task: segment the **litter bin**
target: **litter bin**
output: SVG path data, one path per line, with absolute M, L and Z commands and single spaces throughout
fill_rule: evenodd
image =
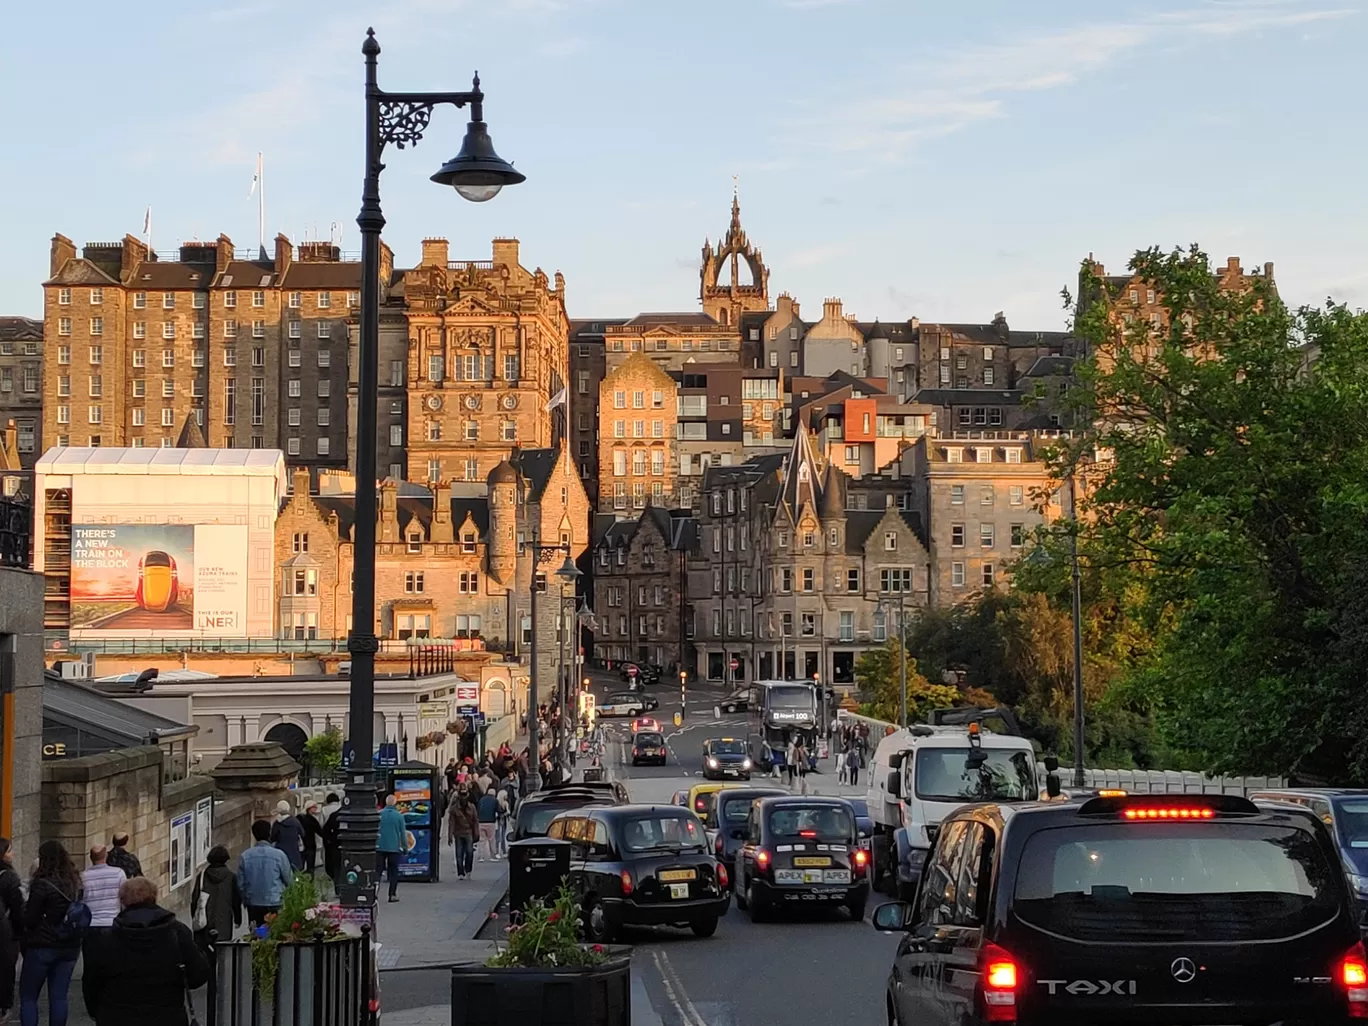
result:
M 509 888 L 508 897 L 510 913 L 519 913 L 531 899 L 546 899 L 553 895 L 568 873 L 571 845 L 568 841 L 546 838 L 530 838 L 508 844 Z
M 587 783 L 592 782 L 602 782 L 604 779 L 604 768 L 601 766 L 588 766 L 583 769 L 582 774 L 583 781 Z

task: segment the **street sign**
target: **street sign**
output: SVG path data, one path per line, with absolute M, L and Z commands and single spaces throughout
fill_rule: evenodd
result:
M 479 707 L 479 684 L 458 684 L 455 690 L 457 708 L 470 708 L 474 709 Z
M 739 661 L 734 658 L 730 660 L 730 669 L 734 672 L 739 669 Z
M 430 702 L 419 704 L 419 714 L 420 718 L 429 719 L 444 719 L 448 716 L 449 710 L 447 703 L 443 702 Z
M 638 668 L 634 665 L 630 665 L 627 669 L 628 677 L 635 677 L 638 673 Z

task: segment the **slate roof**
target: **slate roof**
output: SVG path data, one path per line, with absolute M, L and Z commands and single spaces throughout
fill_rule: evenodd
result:
M 214 263 L 185 263 L 174 261 L 145 260 L 137 264 L 128 283 L 128 287 L 137 290 L 208 290 L 215 276 Z
M 73 727 L 96 736 L 114 747 L 132 747 L 155 742 L 160 737 L 193 736 L 199 732 L 197 726 L 183 724 L 117 700 L 81 683 L 65 679 L 58 673 L 45 670 L 43 681 L 43 717 L 65 727 Z
M 1071 373 L 1074 362 L 1073 358 L 1062 356 L 1043 356 L 1037 358 L 1025 375 L 1032 378 L 1056 376 L 1066 376 Z
M 213 287 L 218 288 L 249 289 L 271 287 L 275 282 L 275 269 L 273 263 L 234 260 L 230 262 L 213 283 Z
M 647 328 L 661 326 L 689 325 L 707 327 L 717 327 L 722 326 L 709 315 L 699 312 L 668 312 L 648 313 L 642 312 L 621 323 L 632 326 Z
M 41 341 L 44 337 L 44 326 L 43 321 L 20 316 L 0 316 L 0 340 L 7 341 Z
M 1058 348 L 1062 348 L 1074 345 L 1077 340 L 1070 332 L 1062 331 L 1009 331 L 1008 346 L 1021 347 L 1048 346 Z
M 1023 393 L 1019 390 L 924 388 L 914 393 L 910 402 L 937 406 L 955 406 L 976 403 L 986 405 L 1018 405 L 1021 401 Z
M 356 291 L 361 289 L 361 263 L 354 261 L 302 261 L 296 260 L 289 265 L 278 284 L 283 289 Z M 340 310 L 345 313 L 345 306 Z
M 587 319 L 571 319 L 569 323 L 569 342 L 602 342 L 605 330 L 609 326 L 620 326 L 627 322 L 627 318 L 591 318 Z
M 525 499 L 530 502 L 539 501 L 547 486 L 560 456 L 559 449 L 541 448 L 539 449 L 519 449 L 511 456 L 510 461 L 523 477 L 527 479 L 531 487 Z
M 119 285 L 118 280 L 99 268 L 95 263 L 83 258 L 73 258 L 66 261 L 54 276 L 44 283 L 48 285 L 90 285 L 98 287 L 102 286 Z

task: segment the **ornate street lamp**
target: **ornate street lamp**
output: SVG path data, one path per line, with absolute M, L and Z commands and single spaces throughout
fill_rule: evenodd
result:
M 376 459 L 378 387 L 378 331 L 380 300 L 380 235 L 385 223 L 378 194 L 383 152 L 390 143 L 400 150 L 421 141 L 435 106 L 470 107 L 471 116 L 462 150 L 432 178 L 436 182 L 453 186 L 464 198 L 481 203 L 494 197 L 503 186 L 520 183 L 526 177 L 496 155 L 483 120 L 483 98 L 477 74 L 469 92 L 394 93 L 381 90 L 377 83 L 377 59 L 381 49 L 370 29 L 361 49 L 365 60 L 365 170 L 362 205 L 357 221 L 362 237 L 354 550 L 353 626 L 349 634 L 350 672 L 349 730 L 352 751 L 339 818 L 339 841 L 343 864 L 338 889 L 342 904 L 371 907 L 376 897 L 376 850 L 379 823 L 372 756 L 374 724 L 374 660 L 380 644 L 375 632 Z

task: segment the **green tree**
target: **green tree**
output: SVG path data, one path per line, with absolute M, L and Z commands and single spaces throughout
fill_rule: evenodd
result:
M 323 732 L 310 737 L 305 743 L 304 754 L 310 766 L 317 772 L 331 772 L 339 768 L 341 764 L 343 741 L 341 730 L 335 726 L 331 726 Z
M 1156 290 L 1165 311 L 1162 328 L 1136 318 L 1123 331 L 1104 283 L 1085 275 L 1075 333 L 1088 347 L 1069 398 L 1088 427 L 1050 456 L 1059 480 L 1079 480 L 1079 543 L 1095 625 L 1104 613 L 1120 626 L 1125 644 L 1094 634 L 1118 679 L 1110 695 L 1141 717 L 1152 716 L 1165 745 L 1208 768 L 1230 772 L 1299 773 L 1339 781 L 1368 775 L 1368 704 L 1361 700 L 1368 659 L 1368 453 L 1368 315 L 1330 303 L 1323 309 L 1287 310 L 1265 275 L 1232 287 L 1215 276 L 1204 253 L 1140 251 L 1130 267 Z M 1071 524 L 1065 521 L 1044 544 L 1058 554 Z M 1043 560 L 1059 577 L 1060 559 Z
M 888 722 L 898 722 L 901 711 L 902 670 L 901 665 L 901 644 L 897 638 L 890 638 L 884 647 L 867 651 L 856 661 L 854 672 L 862 703 L 861 713 Z M 906 668 L 908 722 L 915 722 L 933 709 L 950 707 L 961 701 L 959 688 L 950 685 L 930 683 L 917 669 L 916 660 L 908 656 Z

